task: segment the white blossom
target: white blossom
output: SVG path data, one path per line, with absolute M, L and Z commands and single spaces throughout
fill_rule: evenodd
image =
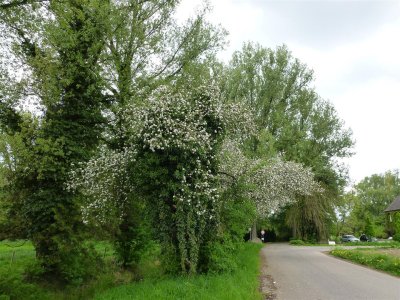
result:
M 228 139 L 224 144 L 220 154 L 223 188 L 228 188 L 232 182 L 224 174 L 228 174 L 237 180 L 242 180 L 249 187 L 246 190 L 247 196 L 254 201 L 259 215 L 266 215 L 273 211 L 277 210 L 284 205 L 296 200 L 296 196 L 301 195 L 305 196 L 322 192 L 322 189 L 314 179 L 314 175 L 311 169 L 305 167 L 298 163 L 292 162 L 286 162 L 279 158 L 274 158 L 267 161 L 247 158 L 242 152 L 237 142 Z
M 129 183 L 129 176 L 127 168 L 128 164 L 135 160 L 135 149 L 126 148 L 121 151 L 114 151 L 107 149 L 105 146 L 99 147 L 97 156 L 85 163 L 81 163 L 77 168 L 70 173 L 70 179 L 66 185 L 66 189 L 70 191 L 78 191 L 85 196 L 82 207 L 82 216 L 84 221 L 87 222 L 92 219 L 99 223 L 107 223 L 116 216 L 120 216 L 129 195 L 132 191 L 132 187 Z

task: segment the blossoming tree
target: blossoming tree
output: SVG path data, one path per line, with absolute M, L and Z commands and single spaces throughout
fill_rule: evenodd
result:
M 100 155 L 71 174 L 71 181 L 68 188 L 80 190 L 91 199 L 82 207 L 83 217 L 89 220 L 91 214 L 97 222 L 112 222 L 115 216 L 123 217 L 127 201 L 132 200 L 131 194 L 136 193 L 152 211 L 153 223 L 163 247 L 164 256 L 173 272 L 179 268 L 185 273 L 196 273 L 201 254 L 201 248 L 209 238 L 208 234 L 216 227 L 218 216 L 218 197 L 216 181 L 217 155 L 224 131 L 221 111 L 214 96 L 218 94 L 212 89 L 202 88 L 184 92 L 172 93 L 164 87 L 153 94 L 144 107 L 131 106 L 124 113 L 127 121 L 124 128 L 131 147 L 122 153 L 111 151 L 100 151 Z
M 245 191 L 247 197 L 254 202 L 258 216 L 264 217 L 289 203 L 293 203 L 296 199 L 296 196 L 310 196 L 313 194 L 322 192 L 322 189 L 314 179 L 314 175 L 310 169 L 304 167 L 298 163 L 284 161 L 278 157 L 267 160 L 247 158 L 241 150 L 239 144 L 232 140 L 227 140 L 223 145 L 220 155 L 221 167 L 221 175 L 228 175 L 236 180 L 243 180 L 248 187 Z M 252 230 L 252 236 L 256 237 L 255 221 Z M 225 184 L 225 188 L 230 188 L 229 184 Z M 232 181 L 224 181 L 232 184 Z
M 121 224 L 132 216 L 126 213 L 132 202 L 142 199 L 151 213 L 153 227 L 162 246 L 164 264 L 169 271 L 192 274 L 201 269 L 207 269 L 206 247 L 215 237 L 218 230 L 221 207 L 220 193 L 231 187 L 235 180 L 240 180 L 247 186 L 243 192 L 247 198 L 252 199 L 259 215 L 264 215 L 295 199 L 295 195 L 308 195 L 318 190 L 318 185 L 314 182 L 312 172 L 299 164 L 278 159 L 264 160 L 247 158 L 240 149 L 247 135 L 255 131 L 250 112 L 246 107 L 238 104 L 230 104 L 220 105 L 216 96 L 218 92 L 212 88 L 199 88 L 177 92 L 164 87 L 157 90 L 142 107 L 130 106 L 123 112 L 126 122 L 122 128 L 129 144 L 128 148 L 121 152 L 113 151 L 102 148 L 98 157 L 90 161 L 71 174 L 72 178 L 69 188 L 77 189 L 89 197 L 82 209 L 83 217 L 89 221 Z

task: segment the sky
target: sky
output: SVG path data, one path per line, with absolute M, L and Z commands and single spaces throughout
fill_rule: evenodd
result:
M 345 126 L 351 128 L 356 142 L 353 156 L 343 161 L 348 166 L 351 183 L 357 183 L 365 177 L 374 174 L 381 174 L 389 170 L 400 169 L 400 0 L 308 0 L 209 0 L 213 9 L 208 16 L 210 23 L 219 24 L 229 32 L 229 44 L 219 57 L 227 63 L 233 52 L 241 49 L 243 43 L 248 41 L 257 42 L 265 47 L 274 48 L 285 43 L 294 57 L 298 58 L 310 68 L 314 70 L 315 79 L 314 86 L 319 95 L 333 104 Z M 192 15 L 201 4 L 201 0 L 183 0 L 177 12 L 177 17 L 182 20 Z

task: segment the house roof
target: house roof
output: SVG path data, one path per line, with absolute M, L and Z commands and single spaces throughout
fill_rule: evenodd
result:
M 398 196 L 385 210 L 385 212 L 400 211 L 400 196 Z

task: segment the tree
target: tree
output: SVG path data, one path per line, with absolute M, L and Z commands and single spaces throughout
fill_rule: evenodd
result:
M 244 45 L 242 51 L 235 52 L 228 66 L 225 79 L 222 84 L 225 98 L 231 101 L 245 103 L 252 110 L 257 130 L 257 134 L 249 136 L 245 144 L 246 154 L 252 157 L 268 158 L 279 155 L 286 161 L 298 162 L 311 169 L 317 182 L 320 182 L 327 194 L 324 198 L 326 204 L 337 197 L 346 182 L 346 173 L 344 168 L 338 163 L 337 159 L 351 155 L 350 150 L 353 144 L 350 130 L 344 128 L 343 123 L 330 103 L 321 99 L 311 86 L 314 73 L 298 60 L 294 58 L 285 46 L 279 47 L 275 50 L 268 49 L 249 43 Z M 316 216 L 320 213 L 325 215 L 321 219 L 328 220 L 331 209 L 324 205 L 306 205 L 310 209 L 320 209 L 320 212 L 315 211 L 312 215 Z M 316 230 L 319 221 L 313 217 L 316 232 L 326 232 L 326 230 Z M 293 212 L 300 213 L 300 211 L 293 208 Z M 307 219 L 304 214 L 302 218 Z
M 338 200 L 335 206 L 336 221 L 335 228 L 331 231 L 335 233 L 336 240 L 340 235 L 353 232 L 354 225 L 351 217 L 351 213 L 353 210 L 357 202 L 357 197 L 354 191 L 350 191 L 350 192 L 343 194 Z
M 108 113 L 108 125 L 103 135 L 105 144 L 109 151 L 123 154 L 127 147 L 131 147 L 131 130 L 130 126 L 131 118 L 127 113 L 135 106 L 145 105 L 152 94 L 159 86 L 164 85 L 174 86 L 176 90 L 192 89 L 196 86 L 200 86 L 210 79 L 208 60 L 212 60 L 217 50 L 223 45 L 224 37 L 224 32 L 217 27 L 212 26 L 205 21 L 207 7 L 194 18 L 179 27 L 174 19 L 174 12 L 178 1 L 144 1 L 131 0 L 112 3 L 108 33 L 106 40 L 106 50 L 102 56 L 102 74 L 111 103 Z M 119 204 L 118 214 L 120 222 L 119 226 L 112 235 L 123 266 L 137 263 L 139 249 L 144 247 L 143 235 L 139 225 L 143 223 L 140 217 L 144 212 L 138 214 L 138 209 L 143 205 L 137 205 L 144 199 L 139 199 L 133 195 L 132 191 L 128 190 L 122 193 L 114 194 L 112 198 Z M 131 249 L 132 244 L 137 245 Z
M 334 214 L 332 210 L 331 199 L 326 194 L 320 193 L 321 194 L 304 197 L 299 197 L 295 203 L 288 207 L 286 215 L 286 222 L 288 226 L 292 228 L 292 237 L 308 241 L 316 241 L 328 238 L 328 227 Z
M 19 210 L 28 215 L 30 233 L 46 274 L 66 280 L 81 279 L 87 269 L 77 260 L 88 255 L 80 247 L 83 228 L 81 207 L 85 200 L 79 193 L 65 190 L 65 183 L 71 172 L 79 163 L 86 162 L 100 149 L 117 154 L 123 153 L 131 136 L 123 134 L 126 124 L 124 110 L 133 104 L 142 105 L 157 86 L 170 82 L 176 83 L 189 81 L 199 74 L 196 70 L 205 69 L 202 62 L 207 59 L 221 46 L 222 31 L 207 24 L 204 20 L 206 9 L 195 18 L 179 27 L 172 18 L 178 1 L 139 1 L 135 0 L 117 1 L 75 0 L 67 3 L 55 1 L 13 1 L 2 4 L 1 16 L 6 35 L 3 46 L 14 50 L 13 62 L 24 67 L 23 79 L 18 82 L 23 88 L 0 101 L 4 112 L 0 117 L 7 129 L 12 129 L 11 135 L 19 130 L 19 114 L 15 109 L 16 103 L 32 97 L 39 101 L 41 113 L 37 130 L 31 139 L 24 139 L 27 156 L 18 158 L 18 152 L 12 152 L 20 166 L 19 171 L 30 166 L 31 173 L 17 172 L 12 185 L 19 190 L 25 190 L 29 198 Z M 123 266 L 127 266 L 137 259 L 137 254 L 130 250 L 140 234 L 138 210 L 141 206 L 128 190 L 123 193 L 113 193 L 113 199 L 120 205 L 119 210 L 114 216 L 119 226 L 113 226 L 113 238 Z M 100 139 L 106 143 L 97 149 Z M 102 151 L 92 161 L 102 157 Z
M 285 46 L 279 47 L 275 50 L 268 49 L 249 43 L 244 45 L 242 51 L 235 52 L 229 65 L 223 91 L 228 100 L 246 103 L 253 111 L 258 134 L 252 138 L 248 146 L 253 156 L 273 156 L 279 153 L 284 159 L 302 163 L 306 166 L 311 167 L 318 181 L 323 183 L 328 189 L 337 190 L 345 181 L 345 175 L 336 163 L 336 159 L 350 155 L 353 143 L 350 130 L 344 128 L 343 123 L 338 117 L 336 111 L 330 103 L 321 99 L 312 88 L 313 72 L 298 60 L 294 58 Z
M 225 32 L 218 27 L 213 26 L 205 21 L 205 16 L 208 10 L 207 6 L 192 19 L 188 20 L 181 26 L 177 25 L 174 16 L 175 9 L 179 1 L 164 0 L 160 1 L 153 0 L 149 1 L 125 0 L 111 4 L 110 20 L 106 42 L 106 50 L 102 56 L 102 74 L 104 78 L 107 93 L 111 101 L 108 132 L 106 136 L 108 145 L 113 148 L 123 149 L 127 137 L 123 136 L 124 116 L 123 112 L 126 106 L 143 104 L 158 86 L 171 84 L 178 88 L 182 84 L 187 83 L 187 88 L 204 85 L 210 73 L 210 65 L 207 61 L 212 60 L 216 53 L 224 44 Z
M 245 187 L 241 192 L 246 194 L 246 198 L 251 199 L 254 203 L 257 213 L 259 217 L 265 217 L 287 205 L 296 201 L 297 197 L 302 196 L 306 197 L 311 196 L 317 197 L 323 191 L 314 179 L 314 175 L 309 168 L 305 168 L 300 164 L 292 162 L 286 162 L 278 158 L 273 158 L 268 160 L 247 158 L 242 152 L 238 144 L 232 141 L 226 141 L 221 153 L 221 174 L 234 178 L 234 182 L 228 181 L 227 189 L 239 182 L 245 182 Z M 252 228 L 252 236 L 257 237 L 255 221 Z
M 146 104 L 154 91 L 161 85 L 168 85 L 176 90 L 192 90 L 197 86 L 211 83 L 209 60 L 213 60 L 216 51 L 223 45 L 224 33 L 218 28 L 212 26 L 205 21 L 205 15 L 207 8 L 202 11 L 193 19 L 189 20 L 182 26 L 178 26 L 173 18 L 174 11 L 177 1 L 149 1 L 145 2 L 127 1 L 114 7 L 113 12 L 114 17 L 107 42 L 107 50 L 104 56 L 104 75 L 107 80 L 107 88 L 113 101 L 110 108 L 109 125 L 104 135 L 107 147 L 119 153 L 131 145 L 131 135 L 135 134 L 130 128 L 132 116 L 128 114 L 135 106 L 140 107 Z M 113 198 L 117 203 L 126 203 L 119 208 L 126 208 L 124 212 L 119 212 L 122 217 L 121 228 L 117 231 L 116 240 L 136 240 L 136 244 L 141 237 L 135 236 L 133 231 L 125 230 L 126 224 L 135 219 L 140 224 L 137 213 L 135 217 L 128 213 L 136 211 L 138 207 L 132 210 L 124 198 L 119 199 Z M 133 206 L 142 200 L 134 196 Z M 131 251 L 119 247 L 125 254 Z
M 389 204 L 400 194 L 400 179 L 398 170 L 391 171 L 388 171 L 383 174 L 376 174 L 366 177 L 353 187 L 357 200 L 357 201 L 351 213 L 351 217 L 354 219 L 355 227 L 357 231 L 366 233 L 368 231 L 377 235 L 382 236 L 386 230 L 387 234 L 390 230 L 389 226 L 385 226 L 386 218 L 384 211 Z
M 87 163 L 83 174 L 93 174 L 82 183 L 80 176 L 72 182 L 71 187 L 81 189 L 84 193 L 97 196 L 85 209 L 89 211 L 94 209 L 95 213 L 105 208 L 109 214 L 110 211 L 125 212 L 118 207 L 121 203 L 114 200 L 122 197 L 115 197 L 115 193 L 121 191 L 123 198 L 129 202 L 129 194 L 134 192 L 143 199 L 153 213 L 152 223 L 160 240 L 168 271 L 195 274 L 205 261 L 203 248 L 207 245 L 218 222 L 218 198 L 215 174 L 217 166 L 216 156 L 223 131 L 223 125 L 213 90 L 206 88 L 174 92 L 165 87 L 154 92 L 148 104 L 139 108 L 134 105 L 129 106 L 126 117 L 130 149 L 122 153 L 107 152 L 104 158 L 105 174 L 118 174 L 113 178 L 103 176 L 104 172 L 97 173 L 98 169 L 102 170 L 97 163 Z M 95 216 L 102 218 L 102 214 Z
M 83 226 L 79 209 L 79 198 L 64 190 L 64 184 L 72 164 L 87 160 L 97 145 L 103 119 L 101 111 L 105 101 L 98 78 L 99 73 L 98 60 L 104 46 L 104 23 L 106 19 L 107 3 L 78 0 L 65 3 L 55 1 L 39 2 L 22 1 L 19 5 L 11 6 L 1 12 L 1 17 L 7 27 L 7 31 L 14 42 L 15 56 L 24 64 L 27 71 L 23 76 L 27 77 L 25 89 L 30 91 L 39 99 L 43 112 L 35 132 L 30 138 L 23 141 L 26 155 L 20 157 L 18 152 L 13 153 L 18 166 L 13 185 L 16 190 L 25 191 L 21 209 L 27 220 L 26 228 L 29 228 L 29 235 L 35 247 L 37 257 L 46 275 L 55 280 L 79 282 L 88 275 L 91 264 L 91 254 L 83 247 Z

